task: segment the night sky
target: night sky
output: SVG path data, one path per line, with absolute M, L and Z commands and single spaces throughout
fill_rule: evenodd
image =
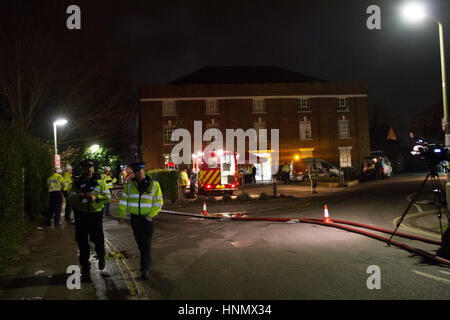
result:
M 360 81 L 368 86 L 370 114 L 378 107 L 397 129 L 399 138 L 406 139 L 409 131 L 409 121 L 414 114 L 442 101 L 438 32 L 437 25 L 429 19 L 415 25 L 404 21 L 398 11 L 403 1 L 390 0 L 382 1 L 373 0 L 287 1 L 231 1 L 166 1 L 133 0 L 127 1 L 50 1 L 32 1 L 34 6 L 46 12 L 44 19 L 51 22 L 54 28 L 59 28 L 64 41 L 73 42 L 75 47 L 83 42 L 81 55 L 113 59 L 119 72 L 126 74 L 132 81 L 136 89 L 145 84 L 164 84 L 205 66 L 258 65 L 276 66 L 332 81 Z M 445 61 L 450 65 L 450 0 L 429 0 L 424 2 L 430 13 L 443 22 L 447 52 Z M 71 4 L 80 5 L 82 12 L 82 31 L 68 31 L 65 26 L 66 15 L 65 8 Z M 368 30 L 366 25 L 368 5 L 378 5 L 381 9 L 381 30 Z

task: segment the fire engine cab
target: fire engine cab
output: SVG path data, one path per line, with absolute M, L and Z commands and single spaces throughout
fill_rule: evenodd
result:
M 216 193 L 216 192 L 232 194 L 234 190 L 237 190 L 239 186 L 239 181 L 237 167 L 236 154 L 222 150 L 212 151 L 206 155 L 202 152 L 192 155 L 193 170 L 197 173 L 198 194 Z

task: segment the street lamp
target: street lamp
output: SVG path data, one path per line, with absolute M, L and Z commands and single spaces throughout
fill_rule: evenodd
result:
M 89 149 L 91 153 L 96 153 L 100 148 L 101 147 L 97 144 L 93 144 L 95 145 L 92 145 Z
M 59 119 L 53 122 L 54 136 L 55 157 L 55 167 L 60 167 L 59 156 L 58 157 L 57 146 L 57 126 L 62 126 L 68 123 L 66 119 Z
M 441 65 L 442 88 L 443 104 L 443 127 L 445 135 L 445 147 L 450 147 L 450 131 L 448 125 L 448 112 L 447 99 L 446 76 L 445 63 L 444 44 L 443 27 L 441 22 L 435 18 L 427 14 L 423 6 L 419 3 L 408 3 L 403 9 L 403 13 L 404 17 L 410 21 L 414 22 L 422 20 L 427 17 L 437 23 L 439 32 L 440 55 Z M 450 199 L 450 172 L 447 170 L 446 197 L 448 199 Z M 447 207 L 450 208 L 450 201 L 447 202 Z

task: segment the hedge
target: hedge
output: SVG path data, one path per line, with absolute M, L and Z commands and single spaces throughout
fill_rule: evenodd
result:
M 23 238 L 29 230 L 29 221 L 35 221 L 38 215 L 46 213 L 48 205 L 48 198 L 47 179 L 53 170 L 53 158 L 51 147 L 41 142 L 37 139 L 18 130 L 12 128 L 7 124 L 0 121 L 0 175 L 2 182 L 0 186 L 0 218 L 2 222 L 0 226 L 0 269 L 17 251 Z
M 155 180 L 159 183 L 165 200 L 170 200 L 174 202 L 178 199 L 179 195 L 179 182 L 180 176 L 179 172 L 175 171 L 166 170 L 160 169 L 148 171 L 147 170 L 146 175 Z

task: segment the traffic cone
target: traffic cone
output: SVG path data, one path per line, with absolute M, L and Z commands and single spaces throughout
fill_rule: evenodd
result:
M 208 215 L 207 212 L 206 202 L 204 200 L 203 205 L 203 215 L 206 216 Z
M 329 215 L 327 205 L 325 205 L 324 208 L 324 221 L 322 222 L 327 223 L 333 223 L 330 218 Z

